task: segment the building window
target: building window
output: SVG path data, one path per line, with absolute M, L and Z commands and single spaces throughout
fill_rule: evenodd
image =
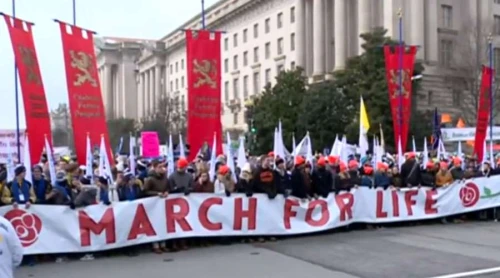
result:
M 494 52 L 493 50 L 494 56 L 494 61 L 495 74 L 498 75 L 500 74 L 500 48 L 494 48 Z
M 277 73 L 280 74 L 284 69 L 284 65 L 280 64 L 282 65 L 278 65 L 277 68 Z
M 500 4 L 500 0 L 494 0 L 495 5 L 496 4 Z
M 177 78 L 175 81 L 175 88 L 177 92 L 179 89 L 179 83 Z
M 258 63 L 259 61 L 259 48 L 257 47 L 254 48 L 254 54 L 253 52 L 254 56 L 254 63 Z
M 229 40 L 230 39 L 226 38 L 224 40 L 224 50 L 227 51 L 228 49 L 229 44 Z
M 271 69 L 266 69 L 265 72 L 265 82 L 266 86 L 270 83 L 271 75 Z
M 253 32 L 254 38 L 258 38 L 259 33 L 258 30 L 259 32 L 258 24 L 254 24 L 253 28 Z
M 177 74 L 178 70 L 178 62 L 176 62 L 175 65 L 175 71 Z
M 265 59 L 269 59 L 271 55 L 271 51 L 270 46 L 271 48 L 270 42 L 269 42 L 265 44 Z
M 278 29 L 282 28 L 283 24 L 283 13 L 279 13 L 277 16 L 277 27 Z
M 253 89 L 254 95 L 257 95 L 259 92 L 261 88 L 260 81 L 260 72 L 254 72 L 253 75 Z
M 237 125 L 238 123 L 238 117 L 239 113 L 233 113 L 233 125 Z
M 224 98 L 226 103 L 229 102 L 229 83 L 227 80 L 224 84 Z
M 224 62 L 224 71 L 226 74 L 229 70 L 229 63 L 228 59 L 225 59 Z
M 291 51 L 295 51 L 295 33 L 292 33 L 290 36 L 290 47 Z
M 173 64 L 171 64 L 170 67 L 170 74 L 173 74 Z
M 293 23 L 295 22 L 295 7 L 291 7 L 290 12 L 290 22 Z
M 495 15 L 494 18 L 494 34 L 496 35 L 500 35 L 500 16 Z
M 444 29 L 445 28 L 452 29 L 453 25 L 453 10 L 452 6 L 446 5 L 441 5 L 442 15 L 442 20 Z
M 233 60 L 233 70 L 237 70 L 238 68 L 238 55 L 234 55 Z
M 244 29 L 243 32 L 243 43 L 246 43 L 248 39 L 248 29 Z
M 455 89 L 452 91 L 453 97 L 453 106 L 457 107 L 461 107 L 462 97 L 462 91 L 460 90 Z
M 433 106 L 434 105 L 433 100 L 433 91 L 428 91 L 427 98 L 427 103 L 429 106 Z
M 453 53 L 453 42 L 450 40 L 441 40 L 440 43 L 440 64 L 445 67 L 450 67 L 451 63 L 452 63 Z
M 270 18 L 267 18 L 265 21 L 265 32 L 266 34 L 270 32 Z
M 243 79 L 243 98 L 246 99 L 248 98 L 248 75 L 245 75 Z
M 170 81 L 170 92 L 174 91 L 173 90 L 173 81 Z
M 233 91 L 234 99 L 239 99 L 239 79 L 237 78 L 236 77 L 233 81 Z
M 295 70 L 296 69 L 296 65 L 294 61 L 293 60 L 290 64 L 290 68 L 291 70 Z
M 182 95 L 181 98 L 181 111 L 184 112 L 186 111 L 185 100 L 185 95 Z
M 185 86 L 185 79 L 183 75 L 181 78 L 181 88 L 184 88 Z
M 181 70 L 184 70 L 184 59 L 182 59 L 181 62 Z
M 277 42 L 278 42 L 277 45 L 277 51 L 278 55 L 281 55 L 283 52 L 283 38 L 279 38 Z
M 248 65 L 248 51 L 245 51 L 243 54 L 243 65 L 244 67 Z
M 238 46 L 238 35 L 236 32 L 233 36 L 233 46 L 236 47 Z

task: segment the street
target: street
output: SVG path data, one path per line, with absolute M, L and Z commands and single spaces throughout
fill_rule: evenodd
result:
M 196 248 L 183 252 L 158 255 L 147 253 L 131 258 L 123 256 L 97 259 L 93 261 L 74 261 L 60 264 L 52 263 L 39 264 L 33 267 L 26 266 L 17 270 L 15 278 L 50 278 L 69 277 L 76 278 L 99 277 L 114 278 L 159 277 L 164 274 L 173 277 L 231 277 L 248 278 L 285 277 L 289 278 L 320 277 L 345 278 L 419 278 L 500 277 L 500 223 L 469 222 L 471 223 L 442 225 L 438 224 L 407 227 L 330 233 L 293 238 L 260 244 L 235 244 L 228 246 L 217 246 L 206 248 Z M 478 276 L 460 273 L 482 270 L 498 267 L 497 272 L 491 271 Z

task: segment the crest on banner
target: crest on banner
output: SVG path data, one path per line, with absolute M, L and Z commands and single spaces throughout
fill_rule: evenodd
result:
M 196 82 L 194 84 L 194 88 L 198 88 L 202 86 L 206 85 L 213 89 L 217 89 L 217 82 L 216 80 L 218 72 L 217 67 L 217 62 L 215 59 L 211 60 L 206 59 L 199 61 L 195 58 L 193 61 L 193 73 L 197 74 Z
M 93 87 L 97 87 L 98 84 L 96 80 L 92 62 L 92 56 L 89 54 L 82 51 L 78 51 L 78 52 L 71 50 L 69 53 L 71 57 L 71 67 L 80 71 L 75 75 L 76 79 L 73 83 L 74 86 L 81 86 L 87 82 Z
M 34 50 L 30 48 L 23 46 L 19 46 L 19 52 L 21 56 L 22 63 L 23 63 L 27 70 L 27 82 L 33 84 L 41 84 L 41 79 L 36 70 L 37 64 L 36 56 Z
M 409 81 L 411 84 L 411 77 L 408 69 L 403 69 L 401 73 L 402 83 L 402 89 L 401 87 L 403 97 L 408 98 L 409 96 L 409 91 L 406 87 Z M 391 96 L 393 99 L 398 97 L 399 95 L 399 74 L 400 70 L 390 70 L 390 83 L 396 86 L 396 90 L 392 92 Z

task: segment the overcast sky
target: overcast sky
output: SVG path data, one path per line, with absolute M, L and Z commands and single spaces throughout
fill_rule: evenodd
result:
M 76 20 L 78 25 L 97 32 L 99 36 L 106 36 L 147 39 L 159 39 L 191 18 L 201 11 L 201 0 L 76 0 L 77 4 Z M 35 23 L 33 31 L 46 94 L 50 110 L 56 108 L 59 103 L 67 103 L 67 94 L 62 47 L 58 25 L 51 19 L 57 19 L 68 22 L 72 22 L 72 0 L 16 0 L 16 17 Z M 15 115 L 14 61 L 12 48 L 8 31 L 3 18 L 0 20 L 0 98 L 2 106 L 0 121 L 0 129 L 16 129 Z M 0 11 L 12 15 L 12 0 L 0 0 Z M 25 128 L 24 110 L 21 95 L 19 95 L 21 128 Z M 217 0 L 205 0 L 205 8 L 217 2 Z

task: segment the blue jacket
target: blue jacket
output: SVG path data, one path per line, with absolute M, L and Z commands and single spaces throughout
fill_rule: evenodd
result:
M 377 172 L 374 177 L 375 187 L 378 188 L 382 188 L 386 189 L 391 185 L 391 181 L 390 177 L 386 176 L 388 175 L 384 173 Z

